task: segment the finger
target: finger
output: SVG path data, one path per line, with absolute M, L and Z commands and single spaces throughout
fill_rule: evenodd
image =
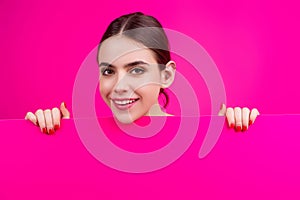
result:
M 233 108 L 229 107 L 228 109 L 227 107 L 226 113 L 226 117 L 228 122 L 228 126 L 231 128 L 234 128 L 235 122 L 234 116 L 234 112 Z
M 255 108 L 254 107 L 251 111 L 250 116 L 249 125 L 252 125 L 256 119 L 257 116 L 260 115 L 259 111 Z
M 226 105 L 223 103 L 222 102 L 220 110 L 218 114 L 220 116 L 225 116 L 226 112 Z
M 54 132 L 53 122 L 52 118 L 52 114 L 50 109 L 46 109 L 44 112 L 45 119 L 47 130 L 47 131 L 49 134 L 53 134 Z
M 37 117 L 31 112 L 27 112 L 26 117 L 25 115 L 25 120 L 29 120 L 34 124 L 38 126 L 37 119 Z
M 62 102 L 60 106 L 60 110 L 62 114 L 62 119 L 70 119 L 70 112 L 67 110 L 65 102 Z
M 47 133 L 46 125 L 45 121 L 44 112 L 42 109 L 38 109 L 35 113 L 35 114 L 37 118 L 37 120 L 41 130 L 41 132 L 46 133 Z
M 54 130 L 58 130 L 60 126 L 60 122 L 61 118 L 60 110 L 56 107 L 52 109 L 52 121 L 53 119 Z
M 249 121 L 250 110 L 246 107 L 245 106 L 242 110 L 242 131 L 246 131 L 248 129 Z
M 235 107 L 234 109 L 234 113 L 235 121 L 236 131 L 238 131 L 238 132 L 242 130 L 242 117 L 241 108 L 239 107 Z

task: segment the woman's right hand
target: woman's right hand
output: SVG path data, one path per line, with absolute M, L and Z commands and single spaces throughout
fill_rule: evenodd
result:
M 60 128 L 60 123 L 61 119 L 69 119 L 70 117 L 70 112 L 68 111 L 64 102 L 62 102 L 60 106 L 60 109 L 56 107 L 55 107 L 51 109 L 44 109 L 46 110 L 38 109 L 35 113 L 29 112 L 27 113 L 25 117 L 26 120 L 30 120 L 35 125 L 40 127 L 41 132 L 45 133 L 52 134 L 57 130 Z

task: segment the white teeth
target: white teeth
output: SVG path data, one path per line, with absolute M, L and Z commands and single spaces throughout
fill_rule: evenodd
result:
M 136 101 L 137 100 L 114 100 L 115 103 L 120 105 L 124 105 L 132 103 Z

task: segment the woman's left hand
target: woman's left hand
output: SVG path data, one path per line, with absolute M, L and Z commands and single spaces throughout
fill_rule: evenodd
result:
M 227 121 L 230 128 L 235 128 L 235 129 L 237 132 L 242 131 L 246 131 L 249 127 L 249 126 L 253 124 L 256 119 L 256 117 L 260 114 L 258 110 L 255 108 L 253 108 L 250 112 L 250 109 L 246 107 L 241 108 L 239 107 L 233 107 L 235 108 L 229 107 L 227 109 L 225 104 L 222 104 L 221 108 L 218 114 L 220 116 L 226 116 Z

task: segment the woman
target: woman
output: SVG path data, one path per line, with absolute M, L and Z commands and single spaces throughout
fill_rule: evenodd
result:
M 169 101 L 168 94 L 164 91 L 173 83 L 176 69 L 176 63 L 171 60 L 168 39 L 160 23 L 153 17 L 138 12 L 122 16 L 112 21 L 101 39 L 98 50 L 98 61 L 100 72 L 100 92 L 101 96 L 105 102 L 111 109 L 115 117 L 122 123 L 131 123 L 143 116 L 147 115 L 154 116 L 170 116 L 171 114 L 165 113 L 161 108 L 158 102 L 159 95 L 164 95 L 166 100 L 164 107 L 166 107 Z M 70 118 L 70 114 L 64 102 L 59 108 L 47 109 L 46 110 L 38 109 L 35 113 L 27 112 L 25 119 L 29 119 L 31 122 L 40 127 L 42 132 L 52 134 L 59 129 L 61 118 Z M 240 107 L 228 108 L 222 103 L 219 115 L 226 116 L 229 127 L 233 128 L 237 131 L 245 131 L 255 120 L 259 113 L 257 109 L 239 108 Z

